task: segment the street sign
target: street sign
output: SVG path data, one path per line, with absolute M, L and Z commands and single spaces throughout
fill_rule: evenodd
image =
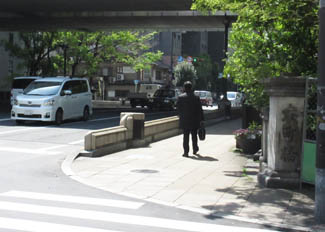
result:
M 182 56 L 178 56 L 178 60 L 177 58 L 178 62 L 179 63 L 180 63 L 184 61 L 183 57 Z
M 139 80 L 134 80 L 134 84 L 137 85 L 139 82 Z

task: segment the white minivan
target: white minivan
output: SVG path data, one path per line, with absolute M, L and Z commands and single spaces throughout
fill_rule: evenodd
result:
M 89 85 L 88 80 L 84 78 L 54 77 L 48 77 L 46 78 L 42 78 L 34 81 L 24 90 L 23 94 L 19 95 L 14 99 L 11 114 L 11 119 L 15 120 L 18 124 L 27 120 L 40 121 L 53 121 L 59 126 L 64 120 L 74 118 L 81 118 L 84 120 L 88 120 L 92 114 L 92 94 Z

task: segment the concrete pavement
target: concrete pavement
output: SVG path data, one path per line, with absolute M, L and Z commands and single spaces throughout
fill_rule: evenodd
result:
M 126 150 L 109 155 L 97 158 L 79 157 L 75 159 L 70 157 L 69 175 L 81 182 L 105 190 L 154 202 L 199 212 L 211 217 L 220 216 L 225 218 L 283 227 L 305 231 L 325 231 L 325 227 L 315 225 L 314 218 L 314 190 L 313 186 L 304 185 L 302 191 L 295 191 L 280 189 L 268 189 L 259 187 L 257 182 L 258 162 L 254 162 L 251 156 L 236 151 L 233 131 L 240 128 L 241 120 L 224 121 L 207 128 L 207 140 L 199 142 L 200 150 L 197 155 L 192 155 L 188 158 L 182 157 L 182 135 L 177 136 L 150 144 L 149 147 L 145 147 Z

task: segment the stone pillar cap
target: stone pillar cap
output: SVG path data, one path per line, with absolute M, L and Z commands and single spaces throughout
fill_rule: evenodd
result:
M 144 113 L 130 112 L 121 112 L 120 115 L 121 119 L 124 115 L 132 115 L 133 119 L 136 120 L 145 120 L 145 115 Z
M 262 81 L 263 86 L 264 84 L 264 89 L 266 93 L 270 96 L 289 97 L 304 97 L 305 95 L 305 91 L 306 77 L 297 76 L 295 77 L 282 76 L 280 77 L 268 78 Z

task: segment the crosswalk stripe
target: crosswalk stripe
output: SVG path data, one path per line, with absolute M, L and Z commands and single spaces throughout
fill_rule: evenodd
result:
M 22 191 L 8 191 L 10 192 L 0 193 L 0 196 L 14 197 L 32 199 L 40 200 L 55 201 L 73 203 L 92 205 L 104 206 L 131 209 L 137 209 L 143 206 L 144 204 L 145 203 L 137 202 L 120 200 L 116 200 L 96 198 L 73 196 L 55 194 L 41 193 Z
M 230 232 L 236 231 L 247 232 L 265 232 L 270 230 L 257 229 L 237 227 L 219 225 L 204 223 L 185 221 L 152 217 L 123 214 L 103 212 L 96 211 L 92 210 L 84 210 L 78 209 L 64 208 L 48 206 L 44 206 L 29 204 L 0 201 L 0 210 L 5 210 L 31 213 L 42 214 L 53 216 L 57 216 L 101 221 L 118 223 L 136 225 L 182 230 L 197 232 L 213 232 L 217 231 Z
M 0 217 L 0 228 L 14 230 L 18 230 L 32 232 L 86 232 L 122 232 L 120 231 L 115 231 L 111 230 L 99 229 L 87 227 L 74 226 L 70 225 L 65 225 L 52 223 L 35 221 L 22 219 L 16 219 Z

